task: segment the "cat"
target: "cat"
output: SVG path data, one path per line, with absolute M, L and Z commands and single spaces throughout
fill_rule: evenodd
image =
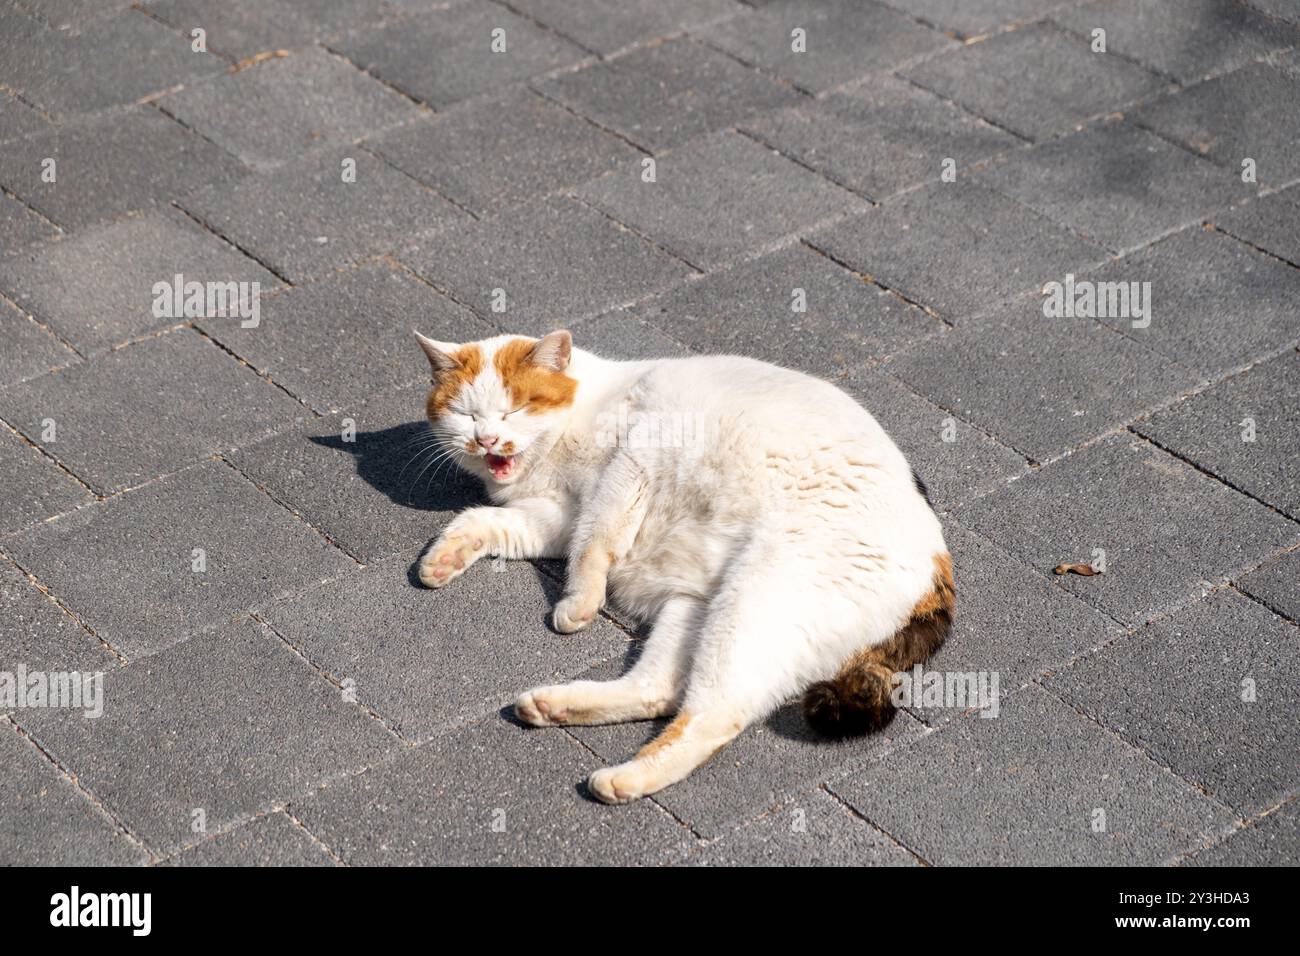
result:
M 724 356 L 614 362 L 574 347 L 568 330 L 533 338 L 506 335 L 463 345 L 416 336 L 433 369 L 425 411 L 443 452 L 484 482 L 493 504 L 459 513 L 419 561 L 418 575 L 427 587 L 443 588 L 485 554 L 511 558 L 567 558 L 567 585 L 552 614 L 554 628 L 565 635 L 589 626 L 608 597 L 630 617 L 653 624 L 642 654 L 626 675 L 611 681 L 580 680 L 526 691 L 514 703 L 517 719 L 534 726 L 613 723 L 675 715 L 661 733 L 627 762 L 593 772 L 587 789 L 605 803 L 626 803 L 680 781 L 754 722 L 802 691 L 805 718 L 821 734 L 843 736 L 879 730 L 894 717 L 891 676 L 929 658 L 947 636 L 956 605 L 951 560 L 925 487 L 876 420 L 844 391 L 812 376 L 749 358 Z

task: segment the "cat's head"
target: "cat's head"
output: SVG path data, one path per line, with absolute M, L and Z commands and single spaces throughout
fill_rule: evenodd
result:
M 433 369 L 433 379 L 425 410 L 439 441 L 463 468 L 499 485 L 514 482 L 553 445 L 573 403 L 578 382 L 567 373 L 572 353 L 571 334 L 561 329 L 538 339 L 507 335 L 460 345 L 432 340 L 416 332 L 417 338 Z

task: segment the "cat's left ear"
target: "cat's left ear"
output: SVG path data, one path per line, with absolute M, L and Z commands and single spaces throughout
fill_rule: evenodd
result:
M 570 362 L 572 346 L 572 336 L 568 330 L 557 330 L 546 335 L 535 344 L 530 354 L 530 363 L 558 372 L 564 371 Z
M 417 330 L 413 330 L 418 342 L 430 363 L 435 376 L 455 368 L 457 363 L 452 356 L 458 348 L 455 344 L 433 340 L 421 334 Z

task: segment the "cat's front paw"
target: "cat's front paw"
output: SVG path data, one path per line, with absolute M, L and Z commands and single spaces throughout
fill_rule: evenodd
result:
M 421 559 L 418 569 L 419 578 L 424 585 L 431 588 L 441 588 L 464 572 L 484 552 L 485 544 L 483 535 L 470 531 L 445 534 Z
M 553 609 L 552 622 L 555 629 L 561 633 L 568 634 L 576 632 L 588 626 L 595 617 L 599 607 L 599 602 L 592 601 L 582 596 L 570 596 L 563 597 Z
M 563 709 L 557 709 L 550 695 L 556 689 L 542 687 L 521 694 L 517 699 L 514 706 L 515 715 L 523 722 L 535 727 L 551 726 L 562 722 L 566 715 Z

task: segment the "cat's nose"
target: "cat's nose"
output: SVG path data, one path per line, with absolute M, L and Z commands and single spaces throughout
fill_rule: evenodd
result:
M 475 437 L 479 445 L 486 449 L 491 449 L 498 441 L 498 436 L 486 436 L 480 435 Z

